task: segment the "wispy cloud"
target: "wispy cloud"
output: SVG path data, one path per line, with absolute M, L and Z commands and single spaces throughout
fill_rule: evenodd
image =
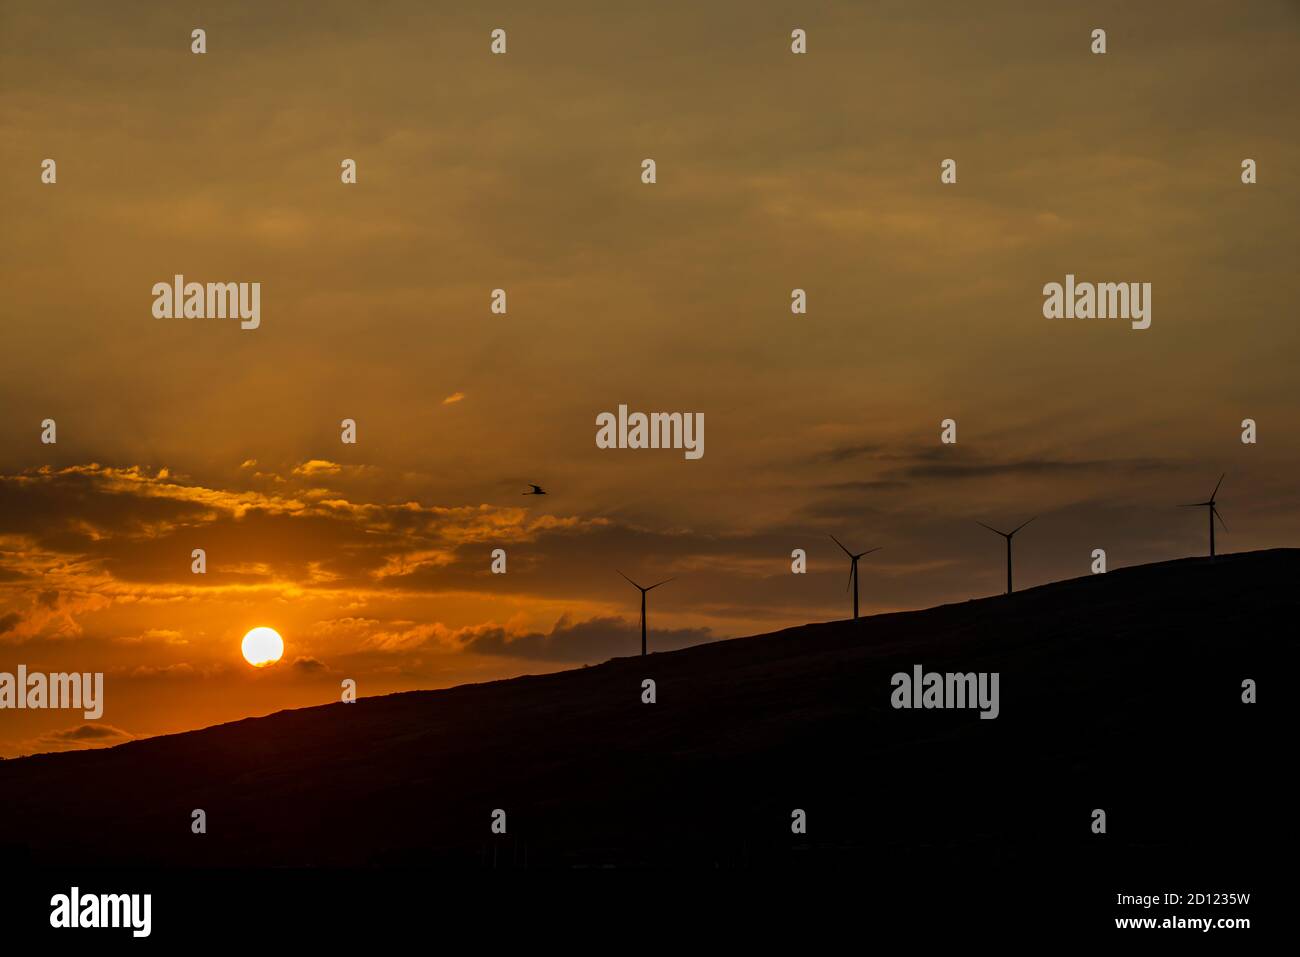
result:
M 33 753 L 74 750 L 80 749 L 112 746 L 134 739 L 135 735 L 125 730 L 100 722 L 93 724 L 84 724 L 71 728 L 46 733 L 27 742 L 23 750 Z
M 504 628 L 487 628 L 468 635 L 465 645 L 468 650 L 480 653 L 530 659 L 571 662 L 589 661 L 638 654 L 640 647 L 640 625 L 618 617 L 602 617 L 574 623 L 566 616 L 561 618 L 549 632 L 512 633 Z M 714 636 L 709 628 L 683 628 L 666 630 L 652 629 L 648 631 L 648 641 L 655 650 L 672 650 L 713 640 Z
M 342 465 L 326 460 L 313 459 L 302 463 L 293 469 L 293 475 L 312 477 L 323 475 L 334 475 L 342 471 Z

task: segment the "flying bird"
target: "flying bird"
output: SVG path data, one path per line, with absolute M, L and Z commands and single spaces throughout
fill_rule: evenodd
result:
M 530 490 L 520 494 L 527 495 L 543 495 L 548 494 L 543 488 L 538 485 L 530 483 Z

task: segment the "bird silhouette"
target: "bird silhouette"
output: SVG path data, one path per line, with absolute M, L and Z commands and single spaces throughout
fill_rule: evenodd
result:
M 538 485 L 530 483 L 530 491 L 525 491 L 522 495 L 543 495 L 548 494 L 543 488 Z

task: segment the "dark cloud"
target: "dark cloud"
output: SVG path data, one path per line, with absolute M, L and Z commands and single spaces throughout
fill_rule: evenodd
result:
M 98 723 L 94 724 L 84 724 L 71 728 L 49 732 L 42 735 L 30 742 L 26 750 L 36 754 L 45 751 L 58 751 L 89 747 L 110 746 L 132 740 L 135 736 L 129 732 L 111 725 Z
M 855 480 L 826 484 L 819 487 L 827 490 L 836 491 L 870 491 L 893 490 L 907 487 L 908 483 L 903 481 L 890 479 L 883 479 L 879 480 Z
M 1006 476 L 1025 476 L 1097 472 L 1118 473 L 1153 472 L 1173 467 L 1168 461 L 1150 458 L 1078 459 L 1049 456 L 1000 456 L 994 452 L 973 450 L 969 445 L 939 445 L 905 448 L 891 447 L 876 443 L 861 443 L 828 449 L 817 456 L 820 461 L 834 463 L 867 459 L 879 468 L 879 477 L 824 484 L 822 488 L 833 490 L 877 490 L 906 487 L 914 481 L 928 479 L 959 479 Z
M 550 661 L 596 661 L 640 653 L 640 624 L 615 617 L 595 618 L 575 624 L 563 616 L 549 633 L 511 634 L 503 629 L 496 628 L 482 631 L 469 640 L 466 649 L 480 653 Z M 707 627 L 664 630 L 649 629 L 648 642 L 651 649 L 658 651 L 672 650 L 710 641 L 715 637 Z
M 22 620 L 22 616 L 15 612 L 2 615 L 0 615 L 0 636 L 14 629 Z
M 62 470 L 48 470 L 0 476 L 0 533 L 29 534 L 48 547 L 73 550 L 87 546 L 102 536 L 123 538 L 154 535 L 157 529 L 198 521 L 208 509 L 199 504 L 171 497 L 146 494 L 151 490 L 140 469 L 111 470 L 94 464 Z M 115 478 L 126 476 L 128 480 L 114 485 Z
M 316 658 L 311 656 L 299 656 L 292 662 L 292 667 L 296 670 L 306 673 L 314 673 L 326 670 L 326 666 L 323 662 Z
M 815 457 L 818 461 L 834 463 L 853 460 L 868 456 L 875 456 L 887 448 L 879 443 L 860 443 L 858 444 L 831 448 L 820 453 Z
M 979 458 L 965 454 L 946 459 L 942 449 L 917 456 L 926 459 L 906 466 L 897 471 L 909 479 L 959 479 L 1010 476 L 1027 476 L 1097 472 L 1118 473 L 1149 472 L 1170 468 L 1169 463 L 1150 459 L 1098 460 L 1074 460 L 1043 457 L 1001 460 Z
M 385 588 L 429 589 L 473 584 L 479 564 L 466 565 L 455 583 L 441 572 L 464 549 L 466 556 L 489 541 L 512 543 L 549 533 L 544 520 L 533 528 L 526 510 L 511 506 L 472 505 L 456 506 L 368 502 L 343 492 L 316 488 L 307 474 L 298 486 L 267 495 L 229 487 L 210 487 L 137 467 L 86 465 L 0 476 L 0 532 L 27 536 L 41 550 L 77 558 L 110 574 L 118 582 L 220 586 L 292 581 L 304 587 L 369 588 L 381 580 Z M 10 576 L 18 580 L 33 578 L 19 551 L 0 553 L 0 566 L 11 564 Z M 208 573 L 199 581 L 190 572 L 190 550 L 198 544 L 207 549 Z M 58 604 L 59 592 L 47 589 L 31 595 L 32 602 L 52 608 Z M 553 525 L 562 530 L 583 520 L 563 517 Z

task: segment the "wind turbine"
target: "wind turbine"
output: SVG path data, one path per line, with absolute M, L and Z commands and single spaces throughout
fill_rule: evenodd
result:
M 1183 505 L 1179 507 L 1208 507 L 1209 511 L 1208 515 L 1210 536 L 1210 558 L 1215 557 L 1215 533 L 1214 520 L 1217 516 L 1226 531 L 1226 524 L 1217 511 L 1215 499 L 1226 473 L 1223 473 L 1208 501 Z
M 849 584 L 853 591 L 853 619 L 857 620 L 859 616 L 858 570 L 858 562 L 860 558 L 881 549 L 879 547 L 857 554 L 852 553 L 837 539 L 833 535 L 829 535 L 851 560 L 851 568 Z
M 1003 532 L 982 522 L 976 522 L 985 528 L 998 534 L 1003 536 L 1006 540 L 1007 556 L 1007 595 L 1011 594 L 1013 590 L 1012 583 L 1012 540 L 1013 536 L 1037 517 L 1037 516 L 1028 520 L 1010 532 Z
M 620 571 L 618 573 L 641 592 L 641 653 L 644 657 L 647 653 L 646 601 L 646 595 L 649 591 L 673 580 L 672 578 L 660 582 L 652 586 L 642 587 Z

